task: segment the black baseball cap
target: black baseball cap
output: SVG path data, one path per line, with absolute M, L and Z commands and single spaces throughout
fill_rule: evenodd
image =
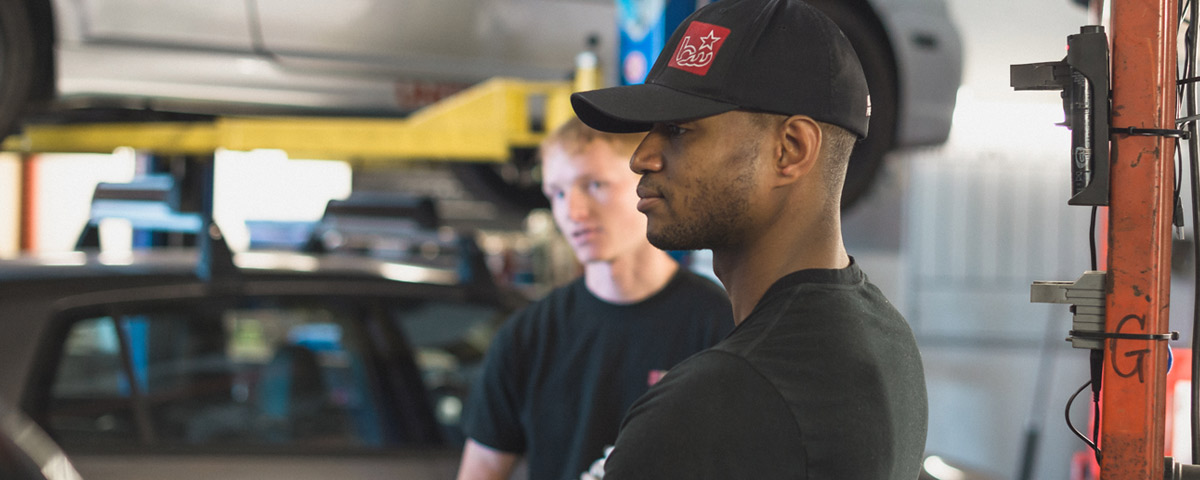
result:
M 607 88 L 571 94 L 571 103 L 580 120 L 597 130 L 620 133 L 649 131 L 654 123 L 696 119 L 738 109 L 792 115 L 806 115 L 818 121 L 834 124 L 865 138 L 870 114 L 867 83 L 856 53 L 846 37 L 830 19 L 811 5 L 799 0 L 719 0 L 696 11 L 680 24 L 659 56 L 643 84 Z

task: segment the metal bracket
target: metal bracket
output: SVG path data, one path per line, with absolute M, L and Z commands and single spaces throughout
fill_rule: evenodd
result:
M 1031 287 L 1031 303 L 1055 303 L 1070 304 L 1073 317 L 1072 335 L 1066 339 L 1072 342 L 1072 347 L 1077 348 L 1100 350 L 1104 349 L 1105 305 L 1105 293 L 1106 271 L 1086 271 L 1075 281 L 1035 281 Z M 1074 335 L 1075 331 L 1083 335 Z
M 1109 205 L 1109 181 L 1110 89 L 1108 40 L 1102 26 L 1083 26 L 1079 34 L 1068 36 L 1068 55 L 1061 61 L 1010 66 L 1010 85 L 1016 90 L 1061 90 L 1065 117 L 1062 125 L 1072 130 L 1072 196 L 1067 204 L 1100 206 Z
M 1165 457 L 1164 480 L 1189 480 L 1200 479 L 1200 466 L 1188 464 L 1176 463 L 1172 457 Z

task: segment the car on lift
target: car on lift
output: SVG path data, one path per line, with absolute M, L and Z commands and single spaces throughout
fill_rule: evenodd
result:
M 495 328 L 525 301 L 519 294 L 496 285 L 470 235 L 441 229 L 422 236 L 380 235 L 378 213 L 392 214 L 411 205 L 342 202 L 313 231 L 319 238 L 305 251 L 229 251 L 214 223 L 183 213 L 161 211 L 164 189 L 100 186 L 80 244 L 92 247 L 109 212 L 119 211 L 134 227 L 144 227 L 152 216 L 162 231 L 193 233 L 192 246 L 119 252 L 86 250 L 0 261 L 0 363 L 0 403 L 16 404 L 64 448 L 85 480 L 158 479 L 453 478 L 463 440 L 459 421 L 466 390 Z M 356 228 L 353 212 L 373 209 L 375 228 Z M 436 219 L 425 214 L 409 223 L 428 225 Z M 368 256 L 358 247 L 376 245 Z
M 227 114 L 275 114 L 400 116 L 489 77 L 506 76 L 537 80 L 565 78 L 573 69 L 573 57 L 588 47 L 590 37 L 613 39 L 617 30 L 615 0 L 345 0 L 335 6 L 324 0 L 210 0 L 205 2 L 142 0 L 15 0 L 0 2 L 0 132 L 8 132 L 24 118 L 36 120 L 124 118 L 172 118 L 150 113 Z M 829 14 L 843 29 L 860 55 L 872 93 L 871 135 L 856 149 L 844 194 L 847 206 L 866 191 L 886 152 L 895 147 L 935 144 L 947 139 L 962 69 L 962 45 L 943 0 L 808 0 Z M 490 190 L 488 197 L 515 201 L 521 208 L 544 205 L 534 175 L 523 174 L 537 167 L 528 154 L 520 154 L 502 177 L 491 165 L 457 169 L 473 187 Z M 595 47 L 598 57 L 613 65 L 613 41 L 600 41 Z

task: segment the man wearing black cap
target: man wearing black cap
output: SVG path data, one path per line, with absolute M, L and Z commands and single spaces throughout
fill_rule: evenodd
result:
M 849 41 L 828 18 L 800 0 L 720 0 L 697 11 L 679 26 L 643 84 L 573 94 L 572 103 L 581 120 L 597 129 L 616 132 L 650 131 L 631 158 L 631 168 L 640 175 L 638 209 L 647 216 L 649 242 L 662 249 L 713 249 L 715 271 L 730 293 L 737 328 L 724 341 L 675 367 L 630 409 L 604 470 L 606 480 L 633 478 L 701 478 L 916 479 L 927 428 L 927 398 L 920 356 L 909 326 L 845 251 L 840 228 L 840 196 L 848 159 L 856 139 L 867 135 L 869 104 L 866 80 Z

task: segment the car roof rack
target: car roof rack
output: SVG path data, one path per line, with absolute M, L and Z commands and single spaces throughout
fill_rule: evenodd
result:
M 322 219 L 314 226 L 302 250 L 306 253 L 325 254 L 347 253 L 387 261 L 400 261 L 455 270 L 462 285 L 481 290 L 494 290 L 496 285 L 472 230 L 454 229 L 443 225 L 434 199 L 389 192 L 356 192 L 346 199 L 329 201 Z M 94 192 L 90 216 L 76 244 L 77 250 L 100 248 L 99 229 L 101 222 L 110 219 L 125 219 L 136 229 L 154 232 L 170 232 L 184 235 L 183 246 L 194 246 L 200 251 L 195 271 L 198 277 L 213 284 L 236 282 L 240 272 L 234 262 L 233 255 L 211 213 L 211 166 L 198 162 L 198 177 L 181 182 L 166 174 L 145 175 L 127 183 L 99 183 Z M 190 193 L 185 187 L 196 183 Z
M 332 199 L 327 203 L 322 220 L 357 217 L 361 219 L 375 218 L 388 220 L 400 228 L 415 228 L 433 230 L 442 225 L 440 216 L 433 198 L 426 196 L 417 196 L 388 192 L 355 192 L 343 200 Z
M 355 192 L 343 200 L 330 200 L 320 221 L 314 226 L 303 250 L 310 253 L 344 253 L 367 256 L 384 260 L 395 260 L 456 269 L 461 283 L 477 287 L 495 288 L 494 280 L 487 266 L 483 251 L 478 247 L 473 230 L 451 228 L 443 223 L 434 198 L 393 192 Z
M 208 282 L 232 280 L 239 274 L 231 252 L 219 228 L 212 219 L 212 200 L 211 196 L 212 168 L 210 164 L 200 166 L 198 174 L 199 187 L 190 196 L 172 176 L 165 174 L 144 175 L 126 183 L 99 183 L 94 190 L 89 217 L 76 243 L 76 250 L 100 249 L 99 227 L 103 221 L 111 219 L 125 220 L 135 229 L 153 232 L 179 233 L 184 236 L 183 245 L 195 245 L 200 252 L 195 271 L 198 277 Z
M 121 219 L 129 222 L 133 228 L 162 232 L 180 233 L 192 236 L 190 243 L 194 244 L 194 235 L 199 232 L 203 220 L 198 212 L 184 212 L 180 207 L 179 194 L 173 178 L 164 174 L 143 176 L 127 183 L 100 182 L 94 189 L 88 220 L 76 243 L 76 249 L 100 248 L 99 227 L 102 222 L 109 219 Z

